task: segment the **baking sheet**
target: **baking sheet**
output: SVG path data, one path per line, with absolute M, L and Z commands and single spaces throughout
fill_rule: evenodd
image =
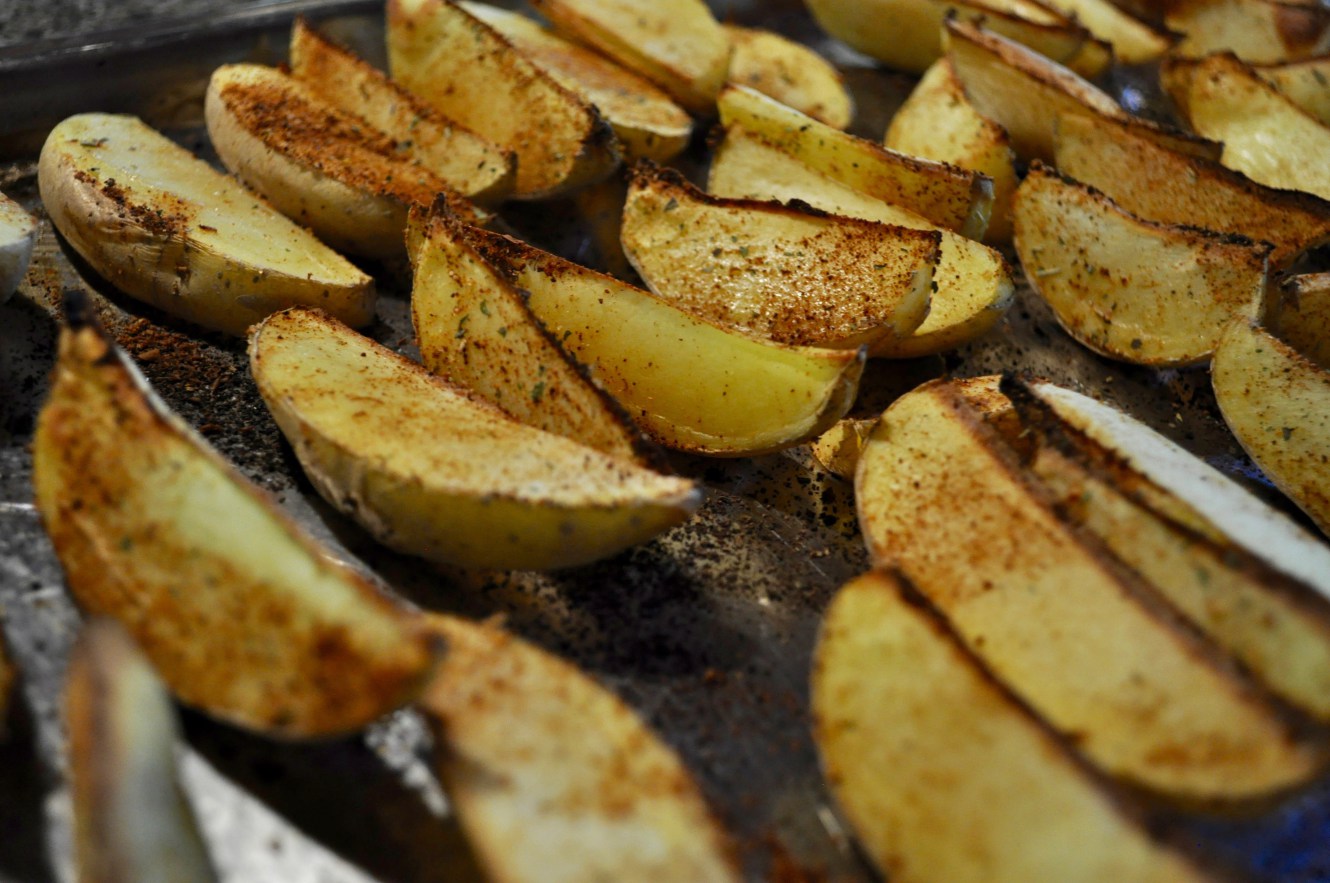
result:
M 29 438 L 54 352 L 61 293 L 72 288 L 89 291 L 109 328 L 168 402 L 310 529 L 417 605 L 479 616 L 502 612 L 516 631 L 580 664 L 633 704 L 683 756 L 738 839 L 750 879 L 872 880 L 830 807 L 807 729 L 807 671 L 820 613 L 838 586 L 867 567 L 849 485 L 820 471 L 804 449 L 733 462 L 672 455 L 674 468 L 705 483 L 709 498 L 697 518 L 660 538 L 600 564 L 552 575 L 452 573 L 382 549 L 316 497 L 253 389 L 240 342 L 203 334 L 110 290 L 73 260 L 43 218 L 42 236 L 28 281 L 0 312 L 0 593 L 5 631 L 24 673 L 9 740 L 0 745 L 0 881 L 71 880 L 57 691 L 78 619 L 31 504 Z M 431 881 L 477 879 L 478 873 L 424 763 L 428 737 L 414 713 L 400 712 L 360 738 L 308 746 L 273 743 L 185 711 L 184 777 L 223 879 L 238 881 Z M 0 188 L 40 215 L 33 159 L 46 128 L 69 113 L 92 109 L 136 112 L 206 154 L 199 102 L 211 68 L 231 60 L 279 61 L 293 14 L 310 13 L 337 37 L 382 63 L 382 22 L 378 3 L 301 1 L 233 11 L 220 17 L 0 51 Z M 1108 363 L 1073 343 L 1023 285 L 1011 314 L 989 338 L 943 357 L 870 365 L 858 410 L 870 413 L 929 377 L 1026 370 L 1098 396 L 1123 408 L 1287 508 L 1257 474 L 1218 420 L 1205 372 L 1159 372 Z M 1206 850 L 1265 880 L 1330 880 L 1330 791 L 1324 782 L 1256 817 L 1237 820 L 1160 819 Z M 840 64 L 859 106 L 854 132 L 877 139 L 912 84 L 822 37 L 797 1 L 714 4 L 734 21 L 764 25 L 811 43 Z M 605 262 L 581 231 L 570 201 L 504 208 L 505 221 L 536 243 L 590 264 Z M 370 264 L 383 292 L 375 338 L 409 352 L 411 335 L 402 267 Z M 1148 81 L 1134 71 L 1114 85 L 1149 104 Z M 703 166 L 702 137 L 682 164 L 695 175 Z

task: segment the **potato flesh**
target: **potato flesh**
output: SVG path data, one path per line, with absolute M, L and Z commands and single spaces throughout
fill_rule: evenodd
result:
M 638 434 L 613 402 L 589 381 L 582 368 L 574 364 L 535 319 L 518 291 L 470 247 L 460 221 L 435 215 L 422 222 L 422 244 L 415 256 L 415 273 L 411 297 L 412 317 L 423 364 L 432 372 L 490 402 L 523 423 L 574 440 L 609 455 L 634 460 L 639 458 Z
M 554 336 L 627 409 L 636 423 L 663 445 L 688 451 L 719 456 L 742 456 L 779 450 L 817 436 L 847 412 L 855 397 L 864 362 L 863 352 L 783 346 L 751 339 L 694 317 L 637 288 L 510 240 L 490 236 L 491 246 L 481 250 L 488 260 L 501 267 L 517 287 L 528 293 L 528 307 Z M 697 385 L 696 377 L 706 376 L 707 384 Z
M 86 625 L 70 658 L 64 695 L 65 720 L 68 736 L 76 857 L 80 881 L 134 880 L 143 883 L 209 883 L 216 879 L 187 800 L 178 785 L 175 752 L 180 730 L 169 697 L 148 663 L 121 628 L 109 620 L 97 619 Z
M 1102 883 L 1209 879 L 1176 853 L 1155 842 L 1120 809 L 1117 797 L 1073 758 L 1067 748 L 991 677 L 937 615 L 906 595 L 897 579 L 876 571 L 847 584 L 835 597 L 823 621 L 811 676 L 814 733 L 828 784 L 868 855 L 885 875 L 902 883 L 933 881 L 1010 883 L 1055 879 Z
M 970 102 L 948 59 L 943 57 L 930 67 L 893 118 L 884 140 L 885 147 L 908 154 L 948 163 L 988 175 L 994 182 L 994 200 L 984 241 L 1000 243 L 1009 241 L 1011 236 L 1010 203 L 1017 184 L 1015 155 L 1006 132 L 998 124 L 979 113 Z
M 1301 61 L 1256 67 L 1257 75 L 1274 85 L 1291 101 L 1325 125 L 1330 125 L 1330 56 Z
M 817 214 L 765 203 L 712 199 L 677 179 L 639 175 L 633 182 L 625 205 L 622 238 L 625 253 L 654 293 L 679 307 L 714 322 L 778 343 L 835 348 L 870 347 L 908 337 L 926 317 L 940 234 Z
M 345 113 L 356 115 L 391 138 L 399 152 L 415 160 L 465 197 L 487 204 L 503 198 L 511 190 L 516 167 L 513 155 L 443 115 L 401 87 L 363 60 L 329 41 L 299 19 L 293 29 L 290 51 L 291 73 L 316 94 Z
M 1056 166 L 1060 172 L 1101 191 L 1124 209 L 1145 219 L 1173 224 L 1185 224 L 1271 242 L 1276 246 L 1270 258 L 1273 267 L 1285 267 L 1306 250 L 1330 240 L 1330 203 L 1303 193 L 1270 189 L 1218 164 L 1167 149 L 1112 122 L 1072 116 L 1061 118 L 1055 138 Z
M 1319 273 L 1294 276 L 1285 282 L 1282 294 L 1267 317 L 1267 323 L 1276 336 L 1286 341 L 1302 355 L 1323 368 L 1330 370 L 1330 274 Z
M 870 141 L 846 134 L 746 87 L 730 85 L 722 91 L 718 105 L 721 123 L 728 127 L 739 126 L 764 139 L 819 172 L 851 188 L 909 210 L 936 224 L 971 238 L 981 238 L 986 229 L 993 200 L 992 183 L 979 173 L 891 151 Z
M 130 366 L 94 328 L 63 332 L 52 392 L 41 413 L 34 442 L 34 482 L 37 503 L 75 599 L 89 613 L 116 617 L 130 632 L 175 694 L 187 703 L 245 727 L 284 737 L 326 736 L 355 730 L 410 699 L 431 664 L 432 652 L 412 617 L 295 530 L 277 508 L 157 402 Z
M 853 105 L 840 74 L 834 66 L 811 49 L 771 31 L 724 24 L 725 33 L 734 48 L 727 81 L 755 89 L 836 129 L 845 130 L 852 120 Z
M 1209 358 L 1227 321 L 1235 316 L 1256 317 L 1263 313 L 1270 245 L 1183 227 L 1156 224 L 1135 218 L 1098 193 L 1064 179 L 1041 166 L 1034 167 L 1018 189 L 1013 210 L 1016 249 L 1032 287 L 1052 307 L 1061 325 L 1077 340 L 1101 354 L 1132 363 L 1165 366 L 1195 364 Z
M 1253 62 L 1276 62 L 1319 55 L 1330 49 L 1330 12 L 1315 5 L 1253 0 L 1174 0 L 1168 6 L 1163 20 L 1169 29 L 1185 35 L 1174 51 L 1184 56 L 1198 57 L 1221 51 L 1233 51 L 1240 57 Z
M 37 236 L 37 221 L 11 199 L 0 192 L 0 304 L 8 299 L 26 274 Z
M 1155 609 L 1148 591 L 1087 546 L 1061 522 L 1038 492 L 1019 476 L 994 434 L 940 381 L 899 399 L 883 416 L 863 452 L 855 482 L 860 522 L 874 561 L 895 563 L 946 617 L 971 651 L 1061 733 L 1076 734 L 1078 748 L 1094 763 L 1115 776 L 1181 801 L 1240 800 L 1261 797 L 1310 779 L 1321 763 L 1319 751 L 1297 740 L 1275 706 L 1206 646 Z
M 396 81 L 447 116 L 458 120 L 481 136 L 516 154 L 517 168 L 513 197 L 530 199 L 547 197 L 604 178 L 619 162 L 612 131 L 596 110 L 536 67 L 493 30 L 448 0 L 390 0 L 387 6 L 389 71 Z
M 39 175 L 43 201 L 56 227 L 87 262 L 121 290 L 167 312 L 206 327 L 237 334 L 272 311 L 298 303 L 320 306 L 351 324 L 362 325 L 373 319 L 375 298 L 372 280 L 309 233 L 282 216 L 234 179 L 223 175 L 132 117 L 88 114 L 69 118 L 53 129 L 42 152 Z
M 462 824 L 489 873 L 497 880 L 583 881 L 587 880 L 728 881 L 741 879 L 729 842 L 682 763 L 618 698 L 572 666 L 493 626 L 467 622 L 453 617 L 433 616 L 429 620 L 451 648 L 443 667 L 422 698 L 421 707 L 436 723 L 437 767 Z
M 1212 367 L 1212 379 L 1221 414 L 1239 442 L 1272 482 L 1306 513 L 1324 534 L 1330 535 L 1330 371 L 1320 367 L 1253 322 L 1234 321 L 1225 332 Z
M 713 155 L 707 190 L 719 197 L 787 201 L 797 198 L 822 211 L 905 227 L 942 232 L 938 258 L 932 277 L 936 287 L 931 297 L 929 313 L 911 336 L 882 344 L 878 354 L 891 357 L 910 358 L 944 351 L 979 337 L 995 326 L 1011 303 L 1013 288 L 1007 263 L 997 251 L 949 230 L 941 229 L 916 214 L 860 192 L 818 172 L 791 155 L 739 127 L 730 127 Z

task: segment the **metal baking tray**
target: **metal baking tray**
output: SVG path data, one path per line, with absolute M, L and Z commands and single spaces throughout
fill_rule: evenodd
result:
M 239 342 L 199 332 L 109 289 L 65 250 L 41 212 L 35 181 L 35 155 L 49 126 L 70 113 L 91 109 L 136 113 L 206 156 L 200 96 L 214 66 L 236 60 L 280 61 L 293 16 L 306 15 L 377 63 L 383 61 L 381 4 L 360 0 L 300 0 L 226 10 L 212 17 L 0 50 L 0 188 L 44 219 L 34 265 L 18 295 L 0 307 L 0 595 L 4 630 L 24 673 L 6 741 L 0 742 L 0 882 L 31 883 L 72 879 L 59 695 L 65 659 L 79 622 L 31 501 L 29 441 L 53 358 L 63 292 L 88 290 L 110 329 L 166 400 L 310 530 L 418 605 L 477 616 L 501 613 L 518 633 L 573 660 L 626 698 L 681 753 L 736 838 L 750 879 L 858 881 L 875 879 L 837 818 L 819 774 L 809 733 L 807 677 L 820 614 L 837 587 L 868 567 L 848 484 L 821 471 L 804 448 L 754 459 L 718 460 L 672 455 L 673 468 L 706 484 L 708 499 L 698 517 L 658 539 L 599 564 L 556 574 L 451 572 L 384 550 L 318 499 L 258 398 Z M 433 881 L 481 878 L 427 766 L 428 735 L 415 713 L 401 711 L 357 738 L 311 745 L 273 743 L 184 710 L 184 781 L 223 879 L 234 881 Z M 896 396 L 930 377 L 1027 370 L 1122 407 L 1286 509 L 1219 421 L 1205 371 L 1153 371 L 1108 362 L 1072 342 L 1024 285 L 1008 318 L 986 339 L 942 357 L 870 364 L 857 411 L 878 412 Z M 1255 816 L 1219 819 L 1173 815 L 1156 820 L 1257 880 L 1330 881 L 1330 785 L 1323 782 Z M 840 65 L 857 102 L 855 133 L 878 139 L 913 80 L 881 69 L 821 34 L 797 0 L 713 3 L 729 20 L 771 28 L 813 45 Z M 504 208 L 504 221 L 535 243 L 582 262 L 610 266 L 579 228 L 570 202 Z M 412 340 L 403 267 L 374 264 L 383 294 L 375 338 L 410 353 Z M 1149 79 L 1130 72 L 1109 86 L 1136 108 L 1150 108 Z M 695 176 L 705 164 L 704 131 L 680 165 Z

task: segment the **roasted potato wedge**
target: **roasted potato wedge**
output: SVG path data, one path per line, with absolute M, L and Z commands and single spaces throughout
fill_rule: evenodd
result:
M 1320 367 L 1253 321 L 1234 320 L 1225 331 L 1212 363 L 1212 381 L 1221 413 L 1238 441 L 1271 481 L 1310 517 L 1324 534 L 1330 535 L 1330 370 Z
M 750 87 L 837 129 L 845 130 L 853 118 L 853 103 L 838 69 L 811 49 L 771 31 L 725 24 L 724 30 L 733 48 L 728 77 L 728 82 Z
M 564 33 L 650 79 L 696 115 L 709 116 L 714 112 L 716 97 L 727 77 L 731 48 L 729 40 L 703 0 L 660 0 L 646 5 L 635 0 L 532 0 L 532 5 Z
M 728 127 L 713 156 L 708 183 L 709 191 L 723 197 L 785 201 L 798 200 L 830 213 L 918 229 L 941 231 L 941 242 L 929 314 L 909 337 L 880 344 L 879 355 L 901 358 L 915 357 L 945 351 L 975 339 L 993 329 L 1012 302 L 1013 288 L 1009 269 L 1001 253 L 949 230 L 939 228 L 916 214 L 856 190 L 817 171 L 795 157 L 739 126 Z
M 825 470 L 852 482 L 863 447 L 877 418 L 855 418 L 847 417 L 839 421 L 824 433 L 810 443 L 810 450 L 814 458 Z
M 907 338 L 926 318 L 941 234 L 803 210 L 774 203 L 711 197 L 697 189 L 672 170 L 640 166 L 635 169 L 624 209 L 622 240 L 626 255 L 655 295 L 705 319 L 760 338 L 791 345 L 854 349 L 866 345 L 873 356 L 881 347 Z
M 1266 318 L 1268 326 L 1277 336 L 1291 344 L 1299 353 L 1324 368 L 1330 369 L 1330 272 L 1294 276 L 1284 281 L 1281 287 L 1281 296 L 1275 299 Z
M 38 171 L 42 201 L 56 228 L 91 267 L 122 291 L 171 314 L 203 326 L 237 335 L 274 310 L 295 304 L 317 305 L 352 325 L 364 325 L 374 317 L 375 293 L 372 279 L 314 237 L 272 209 L 233 179 L 223 175 L 133 117 L 88 113 L 66 119 L 52 130 L 43 148 Z
M 1269 188 L 1219 164 L 1165 148 L 1117 121 L 1064 115 L 1059 121 L 1054 141 L 1056 166 L 1061 173 L 1098 189 L 1124 209 L 1144 219 L 1172 224 L 1184 224 L 1270 242 L 1276 246 L 1270 256 L 1272 268 L 1286 267 L 1308 249 L 1330 241 L 1330 202 L 1306 193 Z
M 1163 67 L 1163 83 L 1194 130 L 1204 136 L 1224 143 L 1220 162 L 1269 187 L 1309 192 L 1330 200 L 1330 170 L 1323 161 L 1330 149 L 1330 129 L 1265 82 L 1253 69 L 1231 54 L 1219 54 L 1197 61 L 1174 59 Z
M 27 272 L 36 240 L 38 228 L 36 220 L 10 198 L 0 192 L 0 303 L 5 302 L 13 293 Z
M 721 124 L 740 127 L 758 135 L 815 170 L 851 188 L 909 210 L 935 224 L 976 240 L 983 237 L 995 197 L 991 180 L 979 173 L 934 161 L 904 155 L 833 128 L 745 86 L 728 85 L 721 93 L 718 104 Z
M 535 570 L 571 567 L 602 558 L 644 541 L 687 519 L 701 502 L 701 491 L 689 480 L 666 476 L 526 425 L 453 387 L 421 367 L 317 312 L 305 310 L 277 313 L 254 329 L 250 342 L 251 369 L 261 394 L 319 493 L 389 547 L 436 561 L 469 568 Z
M 1188 227 L 1155 223 L 1135 217 L 1103 195 L 1036 163 L 1020 186 L 1013 203 L 1014 243 L 1031 286 L 1052 308 L 1062 326 L 1081 343 L 1105 356 L 1137 364 L 1172 366 L 1205 362 L 1213 351 L 1226 323 L 1234 317 L 1258 318 L 1264 313 L 1271 244 Z
M 86 883 L 212 883 L 216 878 L 187 798 L 179 786 L 176 768 L 177 719 L 169 697 L 148 662 L 121 627 L 111 619 L 94 619 L 85 626 L 70 656 L 65 685 L 64 704 L 72 798 L 77 879 Z
M 432 372 L 490 402 L 519 421 L 617 457 L 640 460 L 644 450 L 643 439 L 615 401 L 590 380 L 584 368 L 573 362 L 532 314 L 520 292 L 469 245 L 466 227 L 445 210 L 428 213 L 413 211 L 412 224 L 419 227 L 420 242 L 413 255 L 415 272 L 411 298 L 412 318 L 423 364 Z
M 174 693 L 184 702 L 247 728 L 282 737 L 326 736 L 354 731 L 413 698 L 433 664 L 433 651 L 415 616 L 338 563 L 292 524 L 269 498 L 247 481 L 155 397 L 130 362 L 93 323 L 87 301 L 65 295 L 70 326 L 63 331 L 50 395 L 40 414 L 33 446 L 35 499 L 75 600 L 90 614 L 113 616 L 126 627 Z
M 478 856 L 494 880 L 580 883 L 587 880 L 738 881 L 741 877 L 730 842 L 679 758 L 618 698 L 570 664 L 494 626 L 446 616 L 431 616 L 428 621 L 450 647 L 444 665 L 419 702 L 435 726 L 437 769 Z
M 1330 54 L 1299 61 L 1252 66 L 1259 76 L 1277 87 L 1284 96 L 1325 125 L 1330 125 Z
M 1007 243 L 1011 236 L 1010 203 L 1017 184 L 1015 155 L 1006 132 L 1001 126 L 979 113 L 970 102 L 948 58 L 942 57 L 930 67 L 893 118 L 884 140 L 885 147 L 907 154 L 932 159 L 985 174 L 993 180 L 994 200 L 984 240 L 993 243 Z
M 1111 45 L 1116 60 L 1128 64 L 1141 64 L 1157 60 L 1168 52 L 1177 40 L 1177 36 L 1154 27 L 1130 15 L 1109 0 L 1045 0 L 1049 5 L 1087 28 L 1093 36 Z
M 517 169 L 513 152 L 502 148 L 446 117 L 345 48 L 323 37 L 299 18 L 293 27 L 289 51 L 291 72 L 317 96 L 343 112 L 361 118 L 392 140 L 397 153 L 418 162 L 465 198 L 488 206 L 506 197 L 512 189 Z
M 219 66 L 210 79 L 205 105 L 209 136 L 221 160 L 233 174 L 269 200 L 279 211 L 310 229 L 324 241 L 342 251 L 374 257 L 391 257 L 403 253 L 407 212 L 412 205 L 430 205 L 440 194 L 449 196 L 454 211 L 474 222 L 481 220 L 474 208 L 437 176 L 409 158 L 398 155 L 393 140 L 317 97 L 304 83 L 275 68 L 249 64 Z
M 500 33 L 529 60 L 565 87 L 596 107 L 613 129 L 620 142 L 625 158 L 643 158 L 665 161 L 677 155 L 688 145 L 693 129 L 691 117 L 665 92 L 648 80 L 592 51 L 562 38 L 526 16 L 487 3 L 461 2 L 462 8 Z
M 1330 11 L 1315 3 L 1298 3 L 1279 0 L 1168 0 L 1164 20 L 1168 28 L 1184 35 L 1174 51 L 1186 57 L 1198 57 L 1217 52 L 1232 51 L 1242 58 L 1254 62 L 1279 62 L 1310 57 L 1330 51 Z
M 808 0 L 808 8 L 824 31 L 893 68 L 920 75 L 945 52 L 940 34 L 949 15 L 968 22 L 983 20 L 986 27 L 1030 47 L 1034 51 L 1090 77 L 1100 74 L 1111 62 L 1113 56 L 1107 45 L 1093 39 L 1088 31 L 1043 4 L 1024 2 L 961 0 Z
M 446 116 L 457 120 L 483 137 L 516 154 L 517 167 L 513 198 L 538 200 L 605 178 L 620 161 L 613 130 L 594 107 L 558 83 L 493 29 L 450 0 L 389 0 L 387 7 L 387 41 L 391 77 Z
M 1127 811 L 1120 795 L 1075 757 L 1069 747 L 989 670 L 928 600 L 898 577 L 875 571 L 847 584 L 834 598 L 824 617 L 814 658 L 811 685 L 814 734 L 828 785 L 865 851 L 883 874 L 900 883 L 1016 883 L 1053 879 L 1101 882 L 1210 880 L 1181 854 L 1154 839 Z
M 473 229 L 472 245 L 526 294 L 529 308 L 562 345 L 589 369 L 594 379 L 623 405 L 637 424 L 663 445 L 685 451 L 718 456 L 746 456 L 783 449 L 818 436 L 848 411 L 856 396 L 864 364 L 865 352 L 786 346 L 752 339 L 692 316 L 642 290 L 503 236 Z
M 860 523 L 874 562 L 896 564 L 948 619 L 969 650 L 1066 737 L 1074 734 L 1078 747 L 1095 764 L 1115 776 L 1183 803 L 1259 799 L 1308 781 L 1326 761 L 1323 746 L 1302 740 L 1282 706 L 1240 672 L 1212 645 L 1178 624 L 1146 585 L 1083 535 L 1062 523 L 1044 492 L 1024 476 L 1013 452 L 952 385 L 936 380 L 897 400 L 883 415 L 865 446 L 855 478 Z
M 1108 95 L 1074 73 L 1054 63 L 1014 41 L 965 21 L 949 21 L 946 25 L 947 52 L 957 76 L 976 111 L 1000 124 L 1007 131 L 1014 149 L 1021 158 L 1051 160 L 1053 155 L 1053 134 L 1057 119 L 1066 114 L 1120 120 L 1130 125 L 1143 136 L 1181 152 L 1217 159 L 1222 146 L 1188 134 L 1172 131 L 1127 113 Z

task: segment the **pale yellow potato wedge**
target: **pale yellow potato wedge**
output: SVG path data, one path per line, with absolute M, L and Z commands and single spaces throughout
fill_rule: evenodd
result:
M 883 874 L 900 883 L 1024 883 L 1041 879 L 1085 882 L 1211 880 L 1180 853 L 1153 838 L 1128 811 L 1122 797 L 1075 757 L 1067 744 L 998 681 L 926 599 L 898 577 L 878 571 L 849 582 L 834 598 L 822 622 L 811 678 L 814 735 L 827 783 L 865 852 Z
M 403 253 L 407 212 L 412 205 L 429 205 L 440 195 L 448 195 L 455 211 L 478 223 L 480 217 L 473 208 L 437 176 L 413 160 L 398 154 L 392 139 L 318 97 L 304 83 L 275 68 L 250 63 L 217 67 L 210 80 L 204 104 L 209 136 L 221 160 L 234 175 L 268 199 L 273 206 L 339 250 L 372 257 L 391 257 Z
M 320 35 L 302 19 L 296 19 L 289 48 L 291 73 L 319 97 L 342 111 L 362 119 L 391 139 L 397 152 L 421 164 L 466 198 L 488 206 L 506 197 L 512 189 L 516 172 L 515 155 L 450 119 L 345 48 Z
M 1254 62 L 1277 62 L 1310 57 L 1330 51 L 1330 11 L 1317 4 L 1304 4 L 1271 0 L 1169 0 L 1164 18 L 1167 28 L 1185 35 L 1174 50 L 1185 57 L 1201 57 L 1215 52 L 1232 51 L 1241 58 Z
M 1294 276 L 1285 280 L 1281 287 L 1280 297 L 1275 299 L 1266 318 L 1268 326 L 1277 336 L 1291 344 L 1299 353 L 1324 368 L 1330 369 L 1330 272 Z
M 1219 345 L 1212 366 L 1212 380 L 1216 398 L 1225 421 L 1244 449 L 1277 487 L 1302 509 L 1324 534 L 1330 535 L 1330 371 L 1311 361 L 1253 321 L 1231 322 Z
M 855 481 L 859 519 L 874 562 L 896 564 L 950 621 L 968 649 L 1061 734 L 1072 736 L 1088 760 L 1115 776 L 1180 802 L 1238 802 L 1265 797 L 1308 781 L 1326 762 L 1324 746 L 1301 740 L 1282 706 L 1232 666 L 1217 649 L 1177 623 L 1140 580 L 1059 520 L 1046 493 L 1024 476 L 1012 451 L 965 401 L 961 391 L 937 380 L 897 400 L 880 419 L 863 451 Z
M 596 107 L 613 129 L 619 140 L 625 158 L 645 158 L 663 162 L 677 155 L 688 145 L 693 129 L 692 118 L 668 94 L 645 78 L 597 53 L 562 38 L 527 16 L 485 3 L 462 0 L 462 8 L 500 33 L 528 59 L 565 87 Z
M 1330 148 L 1330 129 L 1260 78 L 1253 69 L 1231 54 L 1218 54 L 1193 62 L 1179 59 L 1165 66 L 1164 84 L 1194 130 L 1205 137 L 1224 142 L 1221 162 L 1258 182 L 1276 188 L 1305 191 L 1330 200 L 1330 169 L 1323 160 Z
M 433 651 L 415 616 L 339 563 L 296 528 L 269 497 L 247 481 L 153 395 L 135 368 L 93 323 L 87 301 L 66 294 L 65 305 L 71 326 L 63 331 L 51 392 L 39 416 L 33 447 L 35 499 L 75 600 L 90 614 L 112 616 L 124 625 L 178 698 L 218 717 L 261 732 L 284 737 L 326 736 L 354 731 L 413 698 L 433 664 Z
M 822 28 L 838 39 L 888 65 L 910 73 L 921 74 L 945 52 L 940 33 L 949 15 L 968 22 L 983 21 L 986 27 L 1030 47 L 1043 56 L 1075 68 L 1085 76 L 1097 76 L 1111 63 L 1112 55 L 1107 46 L 1093 39 L 1088 31 L 1043 4 L 1006 0 L 983 2 L 976 0 L 808 0 L 808 8 Z
M 430 616 L 428 622 L 450 647 L 444 664 L 418 703 L 435 725 L 436 767 L 460 821 L 487 872 L 497 881 L 554 883 L 596 880 L 641 880 L 699 883 L 742 880 L 731 843 L 683 763 L 619 698 L 572 665 L 490 624 L 475 623 L 449 616 Z
M 824 58 L 809 48 L 771 31 L 725 24 L 724 30 L 733 48 L 729 71 L 728 82 L 746 86 L 769 96 L 836 129 L 845 130 L 853 118 L 853 103 L 838 70 Z
M 389 0 L 387 7 L 387 42 L 391 77 L 430 105 L 516 156 L 517 168 L 512 197 L 538 200 L 605 178 L 619 162 L 618 146 L 611 128 L 595 108 L 543 71 L 492 28 L 449 0 Z
M 1110 0 L 1045 0 L 1049 5 L 1083 25 L 1097 38 L 1111 45 L 1116 61 L 1128 64 L 1141 64 L 1157 60 L 1169 51 L 1177 40 L 1177 36 L 1151 26 L 1122 10 Z
M 1330 203 L 1307 193 L 1269 188 L 1217 163 L 1174 151 L 1139 135 L 1131 126 L 1110 120 L 1097 120 L 1073 115 L 1060 118 L 1054 140 L 1055 164 L 1060 172 L 1101 191 L 1122 208 L 1144 219 L 1173 224 L 1185 224 L 1220 232 L 1233 233 L 1275 244 L 1270 259 L 1273 269 L 1287 266 L 1308 249 L 1330 242 Z
M 30 262 L 38 231 L 38 222 L 11 199 L 0 192 L 0 303 L 5 302 L 14 292 L 26 273 Z
M 979 113 L 970 102 L 948 58 L 942 57 L 930 67 L 893 118 L 884 140 L 885 147 L 907 154 L 932 159 L 980 172 L 993 179 L 994 199 L 984 240 L 993 243 L 1009 243 L 1011 235 L 1010 203 L 1017 184 L 1014 152 L 1006 131 L 995 122 Z
M 1213 159 L 1219 157 L 1220 145 L 1180 132 L 1169 130 L 1124 111 L 1109 95 L 1071 71 L 1003 36 L 967 22 L 951 21 L 946 24 L 947 53 L 956 74 L 975 109 L 1004 127 L 1017 154 L 1023 158 L 1050 160 L 1053 155 L 1053 133 L 1057 119 L 1064 115 L 1080 115 L 1095 119 L 1115 119 L 1131 125 L 1145 137 L 1176 150 Z
M 852 481 L 863 447 L 877 418 L 847 418 L 842 419 L 810 443 L 810 451 L 815 459 L 824 469 L 841 478 Z
M 995 196 L 991 180 L 977 172 L 892 151 L 870 141 L 839 131 L 745 86 L 728 85 L 717 102 L 722 125 L 739 126 L 768 141 L 815 170 L 851 188 L 909 210 L 935 224 L 974 239 L 983 238 Z
M 585 564 L 647 540 L 687 519 L 701 503 L 701 492 L 691 481 L 663 475 L 519 422 L 485 402 L 477 401 L 414 363 L 317 312 L 293 310 L 276 314 L 255 328 L 250 339 L 250 366 L 261 394 L 319 493 L 389 547 L 436 561 L 471 568 L 541 571 Z
M 1284 96 L 1324 124 L 1330 125 L 1330 54 L 1298 61 L 1252 66 L 1257 74 L 1277 87 Z
M 714 111 L 716 97 L 727 76 L 731 51 L 729 40 L 703 0 L 657 0 L 645 4 L 635 0 L 532 0 L 532 6 L 564 33 L 652 80 L 692 113 L 709 117 Z
M 1234 317 L 1256 318 L 1264 314 L 1271 244 L 1194 228 L 1145 221 L 1123 210 L 1107 197 L 1036 163 L 1018 189 L 1013 206 L 1015 247 L 1032 288 L 1051 306 L 1061 325 L 1078 341 L 1102 355 L 1136 364 L 1174 366 L 1201 363 L 1210 357 L 1227 322 Z
M 635 168 L 624 210 L 622 241 L 626 256 L 655 295 L 697 316 L 756 337 L 790 345 L 856 349 L 867 345 L 871 357 L 883 347 L 907 338 L 927 316 L 933 274 L 940 248 L 940 234 L 803 210 L 774 203 L 711 197 L 689 184 L 675 171 L 640 166 Z
M 708 183 L 708 191 L 723 197 L 785 201 L 798 199 L 818 209 L 836 214 L 916 229 L 939 230 L 941 239 L 938 262 L 933 273 L 934 288 L 928 315 L 909 337 L 880 344 L 878 355 L 900 358 L 911 358 L 945 351 L 980 337 L 994 327 L 1012 303 L 1013 287 L 1009 266 L 999 252 L 949 230 L 939 228 L 918 215 L 846 186 L 803 163 L 797 158 L 741 127 L 729 126 L 713 154 Z
M 414 276 L 411 297 L 412 317 L 422 362 L 429 371 L 493 404 L 521 422 L 570 439 L 610 455 L 631 460 L 641 459 L 644 453 L 643 437 L 627 418 L 620 406 L 590 380 L 585 369 L 571 360 L 529 310 L 520 292 L 469 245 L 465 225 L 445 211 L 413 212 L 412 221 L 422 239 L 413 254 Z
M 74 826 L 74 843 L 78 880 L 87 883 L 113 883 L 133 880 L 142 883 L 208 883 L 217 879 L 186 796 L 178 783 L 175 748 L 181 734 L 170 698 L 148 662 L 123 629 L 111 619 L 93 619 L 83 629 L 70 656 L 63 696 Z
M 593 378 L 622 404 L 639 426 L 663 445 L 690 452 L 718 456 L 747 456 L 787 448 L 818 436 L 847 413 L 855 398 L 865 359 L 865 352 L 786 346 L 752 339 L 697 318 L 637 288 L 505 237 L 474 228 L 471 245 L 527 295 L 528 307 L 571 355 L 589 368 Z
M 272 311 L 296 304 L 317 305 L 352 325 L 367 325 L 374 317 L 375 293 L 371 278 L 232 179 L 223 175 L 133 117 L 86 113 L 66 119 L 52 130 L 43 148 L 37 172 L 43 203 L 56 228 L 89 265 L 124 293 L 197 325 L 238 335 Z

